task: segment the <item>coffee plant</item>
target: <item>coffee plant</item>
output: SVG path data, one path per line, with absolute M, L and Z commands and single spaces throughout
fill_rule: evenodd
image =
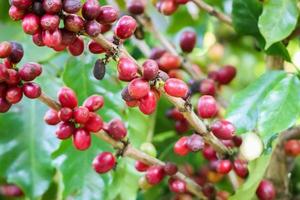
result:
M 215 200 L 275 200 L 299 199 L 300 156 L 300 54 L 299 41 L 300 29 L 299 16 L 300 2 L 296 0 L 150 0 L 1 0 L 0 6 L 0 199 L 25 199 L 136 200 L 168 199 L 181 200 L 204 199 Z

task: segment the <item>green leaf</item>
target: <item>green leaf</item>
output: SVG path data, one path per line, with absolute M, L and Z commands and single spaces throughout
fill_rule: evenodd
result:
M 299 11 L 297 7 L 297 0 L 268 0 L 264 5 L 262 14 L 259 18 L 258 25 L 260 31 L 266 41 L 265 49 L 267 49 L 273 44 L 286 38 L 296 27 L 299 14 Z
M 291 61 L 291 58 L 287 49 L 285 45 L 281 42 L 278 42 L 273 44 L 266 50 L 264 51 L 269 55 L 274 55 L 278 56 L 283 57 L 283 59 L 289 62 Z

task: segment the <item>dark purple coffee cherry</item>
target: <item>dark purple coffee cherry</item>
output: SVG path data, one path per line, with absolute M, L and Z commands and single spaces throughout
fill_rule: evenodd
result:
M 81 9 L 82 5 L 80 0 L 63 0 L 63 10 L 68 13 L 74 14 L 76 13 Z

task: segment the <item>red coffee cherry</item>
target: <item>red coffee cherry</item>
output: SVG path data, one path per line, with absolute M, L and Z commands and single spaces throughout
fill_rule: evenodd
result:
M 146 81 L 140 78 L 137 78 L 133 80 L 128 84 L 128 91 L 130 96 L 134 99 L 140 99 L 144 97 L 149 93 L 150 89 L 149 83 Z
M 294 140 L 289 140 L 285 142 L 284 146 L 285 152 L 287 155 L 295 157 L 299 155 L 300 153 L 300 141 L 298 140 L 292 139 Z
M 108 125 L 107 130 L 106 130 L 109 135 L 116 140 L 121 140 L 127 136 L 127 130 L 125 126 L 121 120 L 119 119 L 114 119 L 110 121 Z
M 183 115 L 178 109 L 174 108 L 170 109 L 169 109 L 166 114 L 167 117 L 177 121 L 180 121 L 185 119 Z
M 115 167 L 116 163 L 116 159 L 114 155 L 112 153 L 108 152 L 103 152 L 100 154 L 94 159 L 92 164 L 95 171 L 100 174 L 106 173 Z
M 169 188 L 172 192 L 179 193 L 185 193 L 187 191 L 186 184 L 184 181 L 178 179 L 170 178 L 168 182 Z
M 9 79 L 9 72 L 7 68 L 4 66 L 6 65 L 0 64 L 0 82 L 1 82 L 5 81 Z
M 17 186 L 13 184 L 3 184 L 1 185 L 0 186 L 0 192 L 1 196 L 8 197 L 13 197 L 11 198 L 16 197 L 14 198 L 18 197 L 22 197 L 24 194 L 21 189 Z
M 42 40 L 45 45 L 51 48 L 55 48 L 57 46 L 61 45 L 62 41 L 62 34 L 60 30 L 58 29 L 57 29 L 53 31 L 43 31 L 42 34 Z
M 208 160 L 213 161 L 211 160 L 216 160 L 217 158 L 216 151 L 210 146 L 205 146 L 202 152 L 203 157 L 207 159 Z
M 89 132 L 82 128 L 78 129 L 77 129 L 73 135 L 73 144 L 76 149 L 81 151 L 85 150 L 89 148 L 91 144 L 91 136 Z
M 231 161 L 229 160 L 221 160 L 219 161 L 218 162 L 216 167 L 216 171 L 219 173 L 223 174 L 227 174 L 231 171 L 232 167 Z
M 156 95 L 154 91 L 150 90 L 146 96 L 140 99 L 139 107 L 140 111 L 147 115 L 149 115 L 153 113 L 156 109 L 157 103 Z
M 63 121 L 67 122 L 73 118 L 73 111 L 72 109 L 67 107 L 63 107 L 63 109 L 62 107 L 58 113 L 58 116 L 61 121 Z
M 12 47 L 11 43 L 7 42 L 8 41 L 4 41 L 0 43 L 0 58 L 5 58 L 9 56 L 12 52 Z
M 127 4 L 127 9 L 130 13 L 134 15 L 138 15 L 143 14 L 145 9 L 145 5 L 143 1 L 141 0 L 128 0 L 126 6 Z
M 240 159 L 236 160 L 233 163 L 233 168 L 236 174 L 242 178 L 246 178 L 248 176 L 249 172 L 247 166 L 247 162 L 242 160 L 238 160 Z
M 137 100 L 133 100 L 131 101 L 125 101 L 126 105 L 129 107 L 134 107 L 139 106 L 139 103 L 141 103 Z
M 171 15 L 176 11 L 178 6 L 176 2 L 174 1 L 176 0 L 162 0 L 164 1 L 159 1 L 156 6 L 159 12 L 163 14 L 164 15 Z
M 33 43 L 38 46 L 45 46 L 44 42 L 43 41 L 42 31 L 39 31 L 39 32 L 33 35 L 32 38 Z
M 38 98 L 41 94 L 41 90 L 40 86 L 36 83 L 32 82 L 28 82 L 23 85 L 23 92 L 25 96 L 31 99 L 33 99 Z
M 23 19 L 23 18 L 25 15 L 25 10 L 24 10 L 12 5 L 9 10 L 9 15 L 12 20 L 17 21 Z
M 3 61 L 3 65 L 8 69 L 13 68 L 13 63 L 9 60 L 9 56 L 7 59 L 6 57 Z
M 200 135 L 194 134 L 190 136 L 187 139 L 187 146 L 190 151 L 195 152 L 199 151 L 199 150 L 203 149 L 205 144 L 203 139 Z
M 100 12 L 100 6 L 98 1 L 96 0 L 88 0 L 83 4 L 82 11 L 82 16 L 87 20 L 91 20 L 96 19 Z
M 136 29 L 137 25 L 136 20 L 130 16 L 122 16 L 118 21 L 114 30 L 115 35 L 119 38 L 125 40 L 123 39 L 127 39 L 132 36 Z
M 17 7 L 21 9 L 25 9 L 24 10 L 29 8 L 32 4 L 32 0 L 11 0 L 11 3 L 12 5 Z
M 61 107 L 66 107 L 73 108 L 77 107 L 78 103 L 77 97 L 73 90 L 67 87 L 64 87 L 60 89 L 58 93 L 58 99 L 60 103 L 63 106 Z
M 162 48 L 156 47 L 152 49 L 151 48 L 151 52 L 149 58 L 149 59 L 158 60 L 165 52 L 166 54 L 166 50 Z
M 40 64 L 32 62 L 28 62 L 30 63 L 26 63 L 19 69 L 18 74 L 23 81 L 32 81 L 38 76 L 42 73 L 42 68 Z
M 5 98 L 7 90 L 8 87 L 6 83 L 0 83 L 0 98 Z
M 276 198 L 276 193 L 275 189 L 273 185 L 270 181 L 266 180 L 262 180 L 259 185 L 256 191 L 256 194 L 259 199 L 260 200 L 272 200 Z
M 99 14 L 97 18 L 97 21 L 102 24 L 104 24 L 104 25 L 113 23 L 117 20 L 119 15 L 117 10 L 111 6 L 107 5 L 105 6 L 101 6 Z
M 60 29 L 62 36 L 62 40 L 61 42 L 62 44 L 67 46 L 72 44 L 76 39 L 77 37 L 75 33 L 67 30 L 65 29 Z
M 155 60 L 147 59 L 149 60 L 146 60 L 143 64 L 142 72 L 143 76 L 144 79 L 147 80 L 152 80 L 156 78 L 158 74 L 159 70 L 158 64 L 157 64 Z
M 103 34 L 109 31 L 110 30 L 111 30 L 112 25 L 110 24 L 100 24 L 101 28 L 101 33 Z
M 214 97 L 207 95 L 203 95 L 205 96 L 201 96 L 198 102 L 198 108 L 197 106 L 198 114 L 201 118 L 212 118 L 216 116 L 218 112 L 218 109 L 216 99 L 215 101 Z
M 180 58 L 177 56 L 170 54 L 172 53 L 167 52 L 165 53 L 159 58 L 158 63 L 159 66 L 161 70 L 166 71 L 166 72 L 171 70 L 172 69 L 178 69 L 180 67 L 181 63 Z
M 68 46 L 68 49 L 70 53 L 74 56 L 78 56 L 82 54 L 84 50 L 84 42 L 82 38 L 78 37 L 77 37 L 73 43 Z
M 216 88 L 215 83 L 213 80 L 209 79 L 206 79 L 202 80 L 199 86 L 199 90 L 202 95 L 206 95 L 215 96 L 216 92 Z
M 66 29 L 73 32 L 77 33 L 83 30 L 84 28 L 84 21 L 82 17 L 81 19 L 81 17 L 77 15 L 71 14 L 72 15 L 68 15 L 64 20 L 64 24 Z
M 62 0 L 43 0 L 43 8 L 47 13 L 51 14 L 55 14 L 60 12 L 62 8 Z
M 167 162 L 164 166 L 164 171 L 166 175 L 171 176 L 175 175 L 176 174 L 178 170 L 177 166 L 173 163 L 169 162 Z
M 236 147 L 240 147 L 242 143 L 243 142 L 241 137 L 239 136 L 234 136 L 233 139 L 232 139 Z
M 222 68 L 217 71 L 218 77 L 218 82 L 221 84 L 227 84 L 231 82 L 234 78 L 236 75 L 236 68 L 232 66 L 228 65 L 229 66 L 226 66 Z
M 87 121 L 84 126 L 84 128 L 88 131 L 93 132 L 97 132 L 101 130 L 103 126 L 103 121 L 101 117 L 95 113 L 91 112 L 89 113 L 89 117 Z
M 234 125 L 232 124 L 228 121 L 224 120 L 221 120 L 216 122 L 211 125 L 211 130 L 215 136 L 219 138 L 219 139 L 228 140 L 232 139 L 234 135 L 235 129 Z
M 44 121 L 49 125 L 57 125 L 60 121 L 59 117 L 58 116 L 58 112 L 52 109 L 51 109 L 47 111 L 44 116 Z
M 8 88 L 6 95 L 6 99 L 8 103 L 12 104 L 16 104 L 16 103 L 20 102 L 23 96 L 23 93 L 22 88 L 21 88 L 17 86 L 13 86 L 13 87 Z
M 92 37 L 96 37 L 97 35 L 101 33 L 101 28 L 100 24 L 97 21 L 94 20 L 86 22 L 85 26 L 85 30 L 88 35 Z
M 75 128 L 73 124 L 69 122 L 61 122 L 59 125 L 58 130 L 57 128 L 56 134 L 55 132 L 57 138 L 63 140 L 70 138 L 75 132 Z
M 12 47 L 12 51 L 9 57 L 8 57 L 10 62 L 14 63 L 15 64 L 21 61 L 22 57 L 23 59 L 24 52 L 23 48 L 21 44 L 16 42 L 11 42 Z
M 180 46 L 183 52 L 189 53 L 192 52 L 196 44 L 197 37 L 195 32 L 193 31 L 185 31 L 181 33 L 180 40 Z
M 45 30 L 53 31 L 57 29 L 59 25 L 60 19 L 58 15 L 44 14 L 46 15 L 43 15 L 40 21 L 41 27 Z
M 119 79 L 123 81 L 130 81 L 137 77 L 138 67 L 130 58 L 125 57 L 121 57 L 118 62 L 117 69 L 118 69 Z
M 82 7 L 81 2 L 80 0 L 63 0 L 63 10 L 68 13 L 72 13 L 73 14 L 78 12 L 81 8 Z
M 89 97 L 84 101 L 83 106 L 87 108 L 90 112 L 94 112 L 102 108 L 104 104 L 104 98 L 102 96 L 98 95 L 93 95 Z
M 94 54 L 100 54 L 106 52 L 106 49 L 96 42 L 92 40 L 92 41 L 89 42 L 88 47 L 90 52 Z
M 163 179 L 165 175 L 164 170 L 162 166 L 151 166 L 151 167 L 147 169 L 146 174 L 145 176 L 148 183 L 152 185 L 155 185 L 161 182 Z
M 13 69 L 7 69 L 8 74 L 9 75 L 7 80 L 6 78 L 6 83 L 9 85 L 14 86 L 18 85 L 20 82 L 20 78 L 17 71 Z
M 175 129 L 177 133 L 182 134 L 180 133 L 184 133 L 189 130 L 189 124 L 185 119 L 183 120 L 176 121 L 175 125 Z
M 169 78 L 165 83 L 164 88 L 167 94 L 171 96 L 184 98 L 185 97 L 187 96 L 189 90 L 187 84 L 181 80 L 173 78 Z
M 0 96 L 0 113 L 4 113 L 8 111 L 10 109 L 11 105 L 11 103 L 7 102 L 8 101 L 4 98 L 1 98 Z
M 181 137 L 175 144 L 173 150 L 174 150 L 174 154 L 175 153 L 178 155 L 183 156 L 187 155 L 190 151 L 187 145 L 187 141 L 188 137 L 184 136 L 185 137 Z
M 83 106 L 79 107 L 76 107 L 74 110 L 73 114 L 75 122 L 79 123 L 80 124 L 84 124 L 88 121 L 89 117 L 89 109 Z
M 144 172 L 150 167 L 148 165 L 140 161 L 136 161 L 135 164 L 135 169 L 140 172 Z

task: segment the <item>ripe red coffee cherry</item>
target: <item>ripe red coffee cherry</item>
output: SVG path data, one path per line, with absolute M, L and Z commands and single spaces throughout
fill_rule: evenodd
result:
M 23 19 L 23 18 L 25 15 L 25 10 L 19 8 L 15 6 L 11 6 L 9 10 L 9 15 L 11 19 L 17 21 Z
M 202 152 L 203 157 L 207 159 L 208 160 L 213 161 L 211 160 L 216 160 L 217 158 L 216 151 L 210 146 L 205 146 Z
M 83 106 L 87 108 L 88 108 L 89 111 L 94 112 L 102 108 L 104 104 L 104 98 L 102 96 L 98 95 L 93 95 L 89 97 L 84 101 Z
M 13 87 L 8 88 L 6 95 L 6 100 L 11 104 L 15 104 L 21 101 L 22 97 L 23 97 L 23 93 L 22 88 L 21 88 L 17 86 L 13 86 Z
M 73 135 L 73 144 L 76 149 L 81 151 L 85 150 L 89 148 L 91 144 L 91 136 L 89 132 L 82 128 L 78 129 L 77 129 Z
M 145 5 L 143 1 L 144 0 L 130 0 L 128 1 L 127 2 L 127 9 L 131 14 L 135 15 L 139 15 L 143 13 L 145 9 Z
M 88 45 L 89 51 L 94 54 L 100 54 L 106 52 L 106 49 L 96 42 L 92 40 L 91 40 Z
M 84 42 L 82 38 L 78 37 L 77 37 L 73 43 L 68 46 L 68 49 L 70 53 L 74 56 L 78 56 L 82 54 L 84 50 Z
M 199 86 L 199 90 L 202 95 L 206 95 L 215 96 L 216 92 L 216 88 L 215 83 L 213 80 L 209 79 L 206 79 L 202 80 Z
M 165 52 L 166 54 L 166 50 L 162 48 L 156 47 L 152 49 L 151 48 L 151 52 L 149 58 L 154 60 L 158 60 Z
M 173 163 L 169 162 L 167 162 L 164 166 L 164 171 L 166 175 L 171 176 L 175 175 L 176 174 L 178 170 L 177 166 Z
M 41 27 L 45 30 L 53 31 L 57 29 L 59 25 L 60 19 L 58 15 L 44 14 L 46 15 L 43 15 L 40 21 Z
M 162 166 L 151 166 L 151 167 L 147 169 L 146 174 L 145 176 L 148 183 L 152 185 L 155 185 L 161 182 L 163 179 L 165 175 L 164 170 Z
M 100 6 L 98 0 L 88 0 L 83 4 L 82 11 L 82 16 L 87 20 L 91 20 L 96 19 L 100 12 Z
M 134 99 L 140 99 L 144 97 L 149 93 L 150 89 L 149 83 L 146 81 L 140 78 L 137 78 L 133 80 L 128 84 L 128 92 L 130 96 Z
M 42 68 L 40 64 L 32 62 L 28 62 L 30 63 L 25 63 L 22 67 L 18 72 L 18 73 L 20 77 L 23 81 L 31 81 L 33 80 L 42 73 Z
M 232 139 L 236 147 L 240 147 L 243 141 L 241 137 L 239 136 L 234 136 L 233 139 Z
M 159 66 L 161 70 L 166 71 L 168 71 L 172 69 L 176 69 L 180 67 L 181 63 L 180 58 L 177 56 L 170 54 L 172 53 L 167 52 L 165 53 L 159 58 L 158 63 Z
M 101 28 L 100 24 L 97 21 L 94 20 L 86 22 L 85 26 L 85 30 L 88 35 L 92 37 L 96 37 L 97 35 L 101 33 Z
M 8 75 L 8 79 L 7 77 L 6 82 L 9 86 L 10 85 L 14 86 L 20 83 L 20 78 L 17 71 L 13 69 L 7 69 Z
M 73 32 L 77 33 L 83 30 L 84 28 L 84 21 L 82 17 L 81 19 L 81 17 L 77 15 L 71 14 L 72 15 L 68 15 L 64 20 L 64 24 L 66 29 Z
M 73 14 L 78 12 L 81 8 L 82 7 L 81 2 L 80 0 L 63 0 L 63 10 L 68 13 L 72 13 Z
M 55 132 L 57 138 L 63 140 L 70 138 L 75 132 L 75 128 L 73 124 L 69 122 L 61 122 L 59 125 L 58 130 L 57 128 L 56 134 Z
M 67 46 L 71 44 L 75 41 L 77 37 L 75 33 L 67 30 L 65 29 L 60 29 L 62 36 L 62 40 L 61 42 L 62 44 Z
M 5 58 L 9 56 L 12 52 L 12 47 L 11 43 L 10 43 L 6 41 L 2 42 L 0 44 L 0 58 Z
M 192 52 L 196 44 L 197 37 L 195 32 L 193 31 L 185 31 L 181 33 L 180 40 L 180 46 L 183 52 L 189 53 Z
M 129 107 L 134 107 L 138 106 L 140 102 L 137 100 L 134 100 L 130 101 L 125 101 L 126 105 Z
M 220 160 L 222 161 L 218 161 L 218 163 L 216 167 L 216 171 L 219 173 L 224 174 L 228 174 L 232 168 L 232 165 L 230 160 Z
M 76 107 L 74 110 L 73 114 L 75 122 L 79 123 L 80 124 L 84 124 L 88 121 L 89 117 L 89 109 L 83 106 L 79 107 Z
M 190 151 L 187 145 L 187 141 L 188 137 L 184 136 L 185 137 L 181 137 L 175 144 L 173 150 L 174 150 L 174 154 L 175 153 L 178 155 L 183 156 L 187 155 Z
M 167 117 L 177 121 L 180 121 L 185 119 L 183 115 L 178 109 L 174 108 L 170 109 L 169 109 L 166 114 Z
M 175 126 L 175 128 L 176 132 L 180 134 L 185 132 L 189 130 L 189 123 L 185 120 L 179 120 L 181 121 L 176 121 Z
M 300 141 L 298 140 L 292 139 L 294 140 L 289 140 L 285 142 L 284 146 L 285 152 L 287 155 L 296 157 L 297 156 L 300 154 Z
M 139 107 L 140 111 L 147 115 L 149 115 L 151 114 L 156 110 L 157 102 L 156 96 L 154 91 L 150 90 L 146 96 L 140 99 Z
M 1 98 L 0 96 L 0 113 L 4 113 L 8 111 L 10 109 L 11 105 L 11 103 L 7 102 L 8 101 L 4 98 Z
M 58 112 L 52 109 L 51 109 L 47 111 L 44 116 L 44 121 L 49 125 L 57 125 L 60 121 L 59 117 L 58 116 Z
M 205 143 L 204 143 L 203 139 L 200 135 L 194 134 L 190 136 L 189 136 L 187 140 L 187 146 L 190 151 L 196 152 L 204 148 Z
M 174 78 L 169 78 L 165 83 L 164 88 L 167 94 L 171 96 L 184 98 L 185 97 L 187 96 L 189 90 L 187 84 L 181 80 Z
M 233 168 L 236 174 L 242 178 L 246 178 L 248 176 L 249 172 L 247 166 L 247 162 L 242 160 L 238 160 L 240 159 L 236 160 L 233 163 Z
M 5 98 L 7 90 L 8 87 L 6 83 L 0 83 L 0 98 Z
M 66 107 L 73 108 L 77 107 L 78 103 L 77 97 L 73 90 L 67 87 L 64 87 L 60 89 L 58 93 L 58 99 L 62 107 Z
M 9 57 L 9 59 L 11 62 L 16 64 L 16 63 L 20 62 L 23 57 L 24 53 L 24 52 L 23 48 L 21 44 L 16 42 L 11 42 L 12 47 L 12 51 Z
M 136 161 L 135 164 L 135 169 L 140 172 L 144 172 L 150 167 L 148 165 L 140 161 Z
M 43 41 L 42 31 L 39 31 L 39 32 L 33 35 L 32 38 L 33 43 L 38 46 L 45 46 L 44 42 Z
M 40 86 L 36 83 L 32 82 L 28 82 L 23 85 L 23 92 L 25 96 L 31 99 L 33 99 L 38 98 L 41 94 L 41 90 Z
M 157 64 L 155 60 L 148 59 L 148 60 L 143 63 L 142 74 L 143 74 L 143 78 L 146 80 L 152 80 L 156 78 L 158 74 L 159 70 L 158 64 Z
M 266 180 L 262 180 L 259 185 L 256 191 L 256 194 L 259 199 L 260 200 L 272 200 L 276 198 L 276 193 L 275 189 L 273 185 L 270 181 Z
M 118 21 L 114 30 L 115 35 L 119 38 L 122 39 L 127 39 L 132 36 L 136 29 L 137 25 L 136 20 L 130 16 L 122 16 Z
M 187 191 L 186 184 L 184 181 L 178 179 L 170 178 L 168 182 L 169 186 L 169 188 L 172 192 L 179 193 L 185 193 Z
M 211 130 L 215 136 L 219 138 L 219 139 L 228 140 L 232 139 L 234 135 L 235 129 L 234 125 L 232 124 L 228 121 L 224 120 L 221 120 L 216 122 L 211 125 Z
M 62 0 L 43 0 L 43 8 L 47 13 L 51 14 L 55 14 L 61 11 L 62 7 Z
M 129 58 L 125 57 L 121 57 L 118 62 L 117 68 L 118 70 L 119 75 L 119 79 L 123 81 L 130 81 L 135 78 L 136 78 L 138 69 L 138 66 Z
M 7 68 L 2 64 L 0 64 L 0 82 L 1 82 L 5 81 L 9 79 L 9 72 Z
M 12 5 L 17 7 L 21 9 L 28 9 L 32 4 L 32 0 L 11 0 L 11 3 Z
M 47 31 L 47 30 L 42 32 L 42 37 L 43 43 L 47 46 L 51 48 L 53 48 L 57 46 L 61 45 L 62 41 L 62 34 L 60 30 L 58 29 L 57 29 L 53 31 Z
M 110 24 L 100 24 L 101 28 L 101 33 L 103 34 L 109 31 L 110 30 L 111 30 L 112 25 Z
M 222 68 L 217 71 L 218 77 L 218 82 L 221 84 L 227 84 L 231 82 L 234 78 L 236 75 L 236 68 L 232 66 L 226 66 Z
M 8 198 L 13 198 L 22 197 L 24 194 L 22 190 L 16 185 L 12 184 L 3 184 L 1 185 L 0 186 L 0 192 L 1 196 Z
M 62 107 L 58 113 L 58 116 L 61 121 L 63 121 L 67 122 L 72 119 L 73 115 L 73 111 L 72 109 L 67 107 L 63 107 L 63 109 Z
M 127 133 L 127 130 L 125 126 L 121 120 L 119 119 L 114 119 L 110 121 L 107 128 L 107 133 L 116 140 L 120 140 L 126 137 Z
M 103 152 L 100 154 L 94 159 L 92 164 L 95 171 L 100 174 L 106 173 L 115 167 L 116 163 L 116 159 L 114 155 L 112 153 L 108 152 Z
M 117 10 L 111 6 L 107 5 L 105 6 L 101 6 L 99 14 L 97 18 L 97 21 L 102 24 L 109 24 L 113 23 L 117 20 L 118 16 L 119 15 Z
M 89 117 L 87 121 L 84 126 L 84 128 L 88 131 L 93 132 L 97 132 L 101 130 L 103 126 L 103 121 L 101 117 L 95 113 L 91 112 L 89 113 Z
M 8 59 L 10 58 L 5 58 L 3 61 L 3 65 L 8 69 L 14 68 L 13 67 L 13 63 Z
M 198 108 L 197 106 L 198 114 L 201 118 L 212 118 L 216 116 L 218 112 L 218 109 L 216 99 L 215 101 L 214 97 L 207 95 L 203 95 L 205 96 L 201 96 L 198 102 Z
M 171 15 L 176 11 L 178 6 L 176 2 L 174 1 L 176 0 L 162 0 L 164 1 L 159 1 L 156 6 L 159 12 L 163 14 L 164 15 Z

